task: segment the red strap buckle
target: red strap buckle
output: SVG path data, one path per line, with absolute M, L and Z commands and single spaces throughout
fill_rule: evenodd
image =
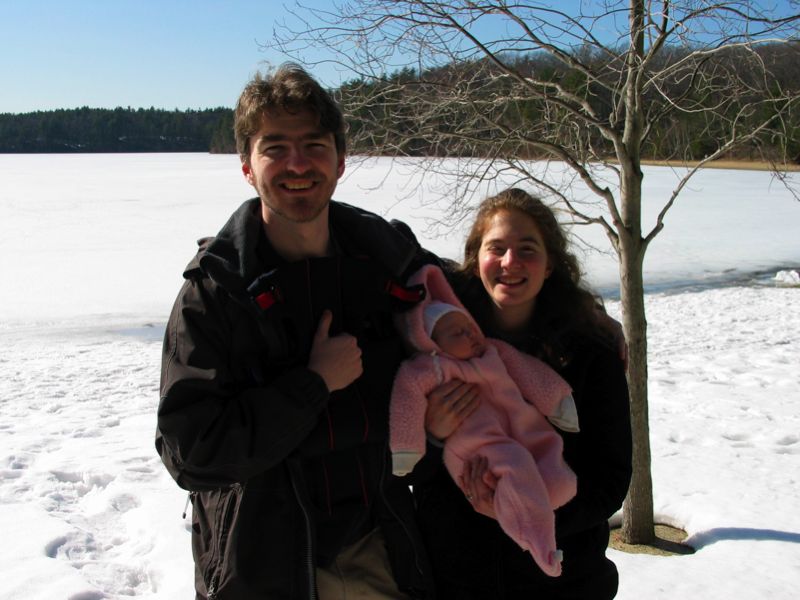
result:
M 413 288 L 406 288 L 399 285 L 393 281 L 389 280 L 386 286 L 386 291 L 391 295 L 405 302 L 415 303 L 423 299 L 425 295 L 425 290 L 423 286 L 416 286 Z
M 275 295 L 271 292 L 264 292 L 255 297 L 256 302 L 262 310 L 266 310 L 276 302 Z

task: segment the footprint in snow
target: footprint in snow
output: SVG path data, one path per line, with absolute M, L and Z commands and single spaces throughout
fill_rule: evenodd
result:
M 138 498 L 131 494 L 119 494 L 111 499 L 110 502 L 111 507 L 118 512 L 126 512 L 139 506 L 140 502 Z
M 50 558 L 59 558 L 66 559 L 74 563 L 76 562 L 83 563 L 84 561 L 93 559 L 98 548 L 94 537 L 91 533 L 78 530 L 74 530 L 66 534 L 55 538 L 45 545 L 45 554 Z
M 783 437 L 776 441 L 776 444 L 783 446 L 788 446 L 796 444 L 800 440 L 800 436 L 791 434 Z
M 722 436 L 725 439 L 734 442 L 741 442 L 745 441 L 749 439 L 749 434 L 743 433 L 723 433 Z
M 68 597 L 67 600 L 103 600 L 109 598 L 105 593 L 97 591 L 82 591 L 84 592 L 79 592 Z

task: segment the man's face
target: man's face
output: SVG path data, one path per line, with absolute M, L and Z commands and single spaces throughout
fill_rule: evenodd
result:
M 261 199 L 264 219 L 268 223 L 283 220 L 295 223 L 308 223 L 327 213 L 327 208 L 338 181 L 344 171 L 344 157 L 337 154 L 333 133 L 320 131 L 315 114 L 309 111 L 294 113 L 277 111 L 263 115 L 260 129 L 250 138 L 250 157 L 242 166 L 243 173 L 248 182 L 254 187 Z

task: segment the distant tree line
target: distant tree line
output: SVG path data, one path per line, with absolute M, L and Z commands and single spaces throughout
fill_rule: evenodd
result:
M 117 108 L 113 109 L 84 108 L 64 109 L 18 114 L 0 114 L 0 153 L 64 153 L 171 152 L 235 152 L 232 109 L 226 108 L 181 111 L 177 110 Z
M 537 158 L 545 156 L 536 144 L 519 143 L 547 122 L 550 135 L 563 134 L 565 140 L 575 135 L 577 125 L 566 110 L 559 111 L 558 104 L 519 93 L 525 85 L 500 72 L 487 58 L 423 71 L 407 68 L 379 78 L 346 81 L 337 91 L 350 123 L 350 147 L 355 153 L 419 156 L 479 156 Z M 764 121 L 764 111 L 779 112 L 780 104 L 763 103 L 759 112 L 733 112 L 749 98 L 759 86 L 745 84 L 762 74 L 745 72 L 752 63 L 743 48 L 732 47 L 708 60 L 701 85 L 694 79 L 676 67 L 676 77 L 665 77 L 644 96 L 649 127 L 642 150 L 642 159 L 700 160 L 724 145 L 737 128 L 744 131 Z M 604 72 L 599 66 L 622 58 L 623 52 L 614 57 L 588 46 L 575 54 L 583 69 L 571 68 L 545 51 L 500 57 L 518 76 L 546 83 L 583 103 L 601 121 L 618 108 L 609 92 L 614 83 L 587 79 L 586 72 Z M 763 135 L 750 145 L 741 147 L 727 158 L 800 162 L 800 114 L 791 111 L 774 122 L 775 136 Z M 800 88 L 800 63 L 779 44 L 764 44 L 755 49 L 769 76 L 768 87 L 773 96 Z M 721 102 L 715 78 L 724 80 L 726 70 L 736 72 L 745 83 L 737 92 L 743 96 L 738 104 Z M 672 47 L 658 56 L 660 63 L 648 65 L 653 72 L 668 73 L 696 49 L 688 47 Z M 579 133 L 593 156 L 614 156 L 610 141 L 589 128 Z M 663 104 L 654 95 L 679 99 L 689 110 L 663 111 Z M 482 111 L 490 111 L 491 119 L 475 118 Z M 501 126 L 486 126 L 487 121 Z
M 562 128 L 565 136 L 574 135 L 575 123 L 564 114 L 562 119 L 552 113 L 553 105 L 514 94 L 514 82 L 493 76 L 491 86 L 475 77 L 492 77 L 491 66 L 477 61 L 452 64 L 421 72 L 407 68 L 377 79 L 352 79 L 333 91 L 342 105 L 349 123 L 349 152 L 356 154 L 385 154 L 416 156 L 484 156 L 502 151 L 517 158 L 540 158 L 535 149 L 517 143 L 497 144 L 510 131 L 536 130 L 534 123 L 548 122 Z M 183 111 L 139 108 L 94 109 L 85 107 L 19 114 L 0 114 L 0 153 L 89 152 L 192 152 L 235 153 L 232 110 L 228 108 Z M 697 89 L 690 80 L 678 78 L 664 83 L 672 88 L 651 92 L 677 97 L 685 89 L 698 110 L 667 114 L 663 119 L 654 118 L 643 149 L 643 159 L 699 160 L 715 151 L 732 134 L 731 127 L 747 128 L 749 123 L 763 120 L 763 114 L 723 114 L 698 109 L 719 103 L 711 81 L 706 89 Z M 520 74 L 551 82 L 586 102 L 600 118 L 617 108 L 602 82 L 586 80 L 585 70 L 571 69 L 544 52 L 521 54 L 508 58 Z M 789 136 L 776 136 L 772 147 L 768 136 L 760 137 L 759 146 L 744 147 L 728 158 L 750 159 L 754 158 L 789 159 L 800 164 L 800 115 L 792 114 L 775 125 L 789 132 Z M 770 86 L 776 91 L 800 87 L 800 64 L 779 47 L 766 44 L 758 48 L 761 60 L 769 64 Z M 442 98 L 440 118 L 430 111 L 442 89 L 452 91 L 462 85 L 465 94 L 479 87 L 486 106 L 497 114 L 493 121 L 503 123 L 503 128 L 483 131 L 474 119 L 474 107 L 464 102 L 461 114 L 452 98 Z M 685 58 L 692 48 L 673 48 L 661 56 L 663 70 Z M 715 68 L 737 70 L 750 63 L 739 58 L 733 47 Z M 587 47 L 578 57 L 586 65 L 610 59 Z M 595 155 L 601 155 L 608 141 L 587 130 Z M 429 135 L 429 128 L 436 128 L 437 136 Z

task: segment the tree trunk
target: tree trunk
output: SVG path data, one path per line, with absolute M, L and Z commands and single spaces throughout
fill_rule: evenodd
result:
M 633 450 L 632 457 L 633 472 L 628 494 L 623 506 L 622 538 L 626 543 L 640 544 L 653 542 L 655 536 L 653 510 L 648 404 L 647 327 L 644 302 L 643 265 L 646 243 L 642 236 L 641 214 L 642 194 L 641 147 L 645 129 L 641 76 L 645 50 L 645 21 L 646 9 L 644 0 L 630 0 L 629 22 L 630 26 L 630 50 L 626 56 L 627 76 L 625 84 L 625 121 L 622 147 L 618 148 L 620 159 L 620 195 L 622 211 L 622 223 L 618 224 L 620 272 L 620 287 L 624 329 L 629 348 L 628 382 L 629 388 Z
M 633 471 L 631 483 L 623 508 L 622 536 L 624 541 L 631 544 L 643 544 L 652 542 L 655 536 L 654 528 L 648 405 L 647 330 L 644 300 L 643 277 L 643 262 L 644 250 L 640 236 L 625 235 L 620 237 L 620 272 L 623 325 L 629 349 L 628 382 L 629 387 L 633 449 Z

